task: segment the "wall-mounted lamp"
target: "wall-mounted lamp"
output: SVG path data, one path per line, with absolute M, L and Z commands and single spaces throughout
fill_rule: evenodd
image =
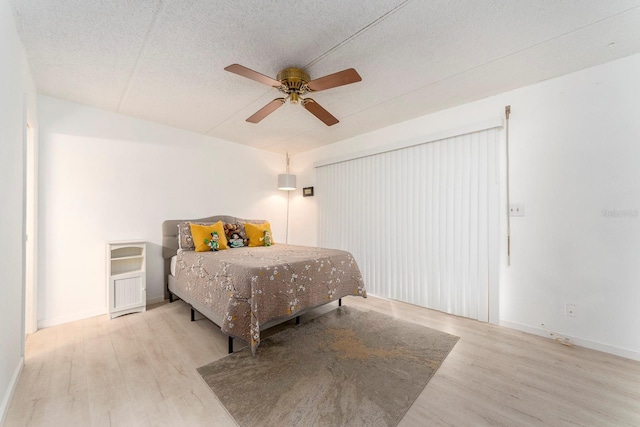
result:
M 278 189 L 288 191 L 296 190 L 296 175 L 290 174 L 290 161 L 288 153 L 286 153 L 286 173 L 278 175 Z

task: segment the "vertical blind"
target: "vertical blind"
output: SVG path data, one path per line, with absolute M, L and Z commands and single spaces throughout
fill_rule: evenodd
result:
M 360 267 L 369 293 L 483 321 L 489 321 L 490 290 L 497 289 L 499 222 L 499 198 L 497 148 L 499 133 L 493 128 L 432 142 L 317 167 L 317 193 L 319 208 L 319 245 L 346 250 L 353 254 Z

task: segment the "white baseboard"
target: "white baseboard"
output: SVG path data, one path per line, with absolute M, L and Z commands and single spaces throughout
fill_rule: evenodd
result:
M 147 298 L 146 302 L 147 304 L 148 305 L 160 303 L 165 301 L 164 295 L 162 295 L 162 296 L 150 298 Z
M 20 375 L 24 365 L 24 358 L 20 357 L 18 364 L 11 379 L 7 389 L 5 393 L 5 396 L 0 406 L 0 426 L 4 424 L 5 420 L 11 400 L 15 391 Z
M 607 353 L 626 358 L 638 361 L 640 361 L 640 352 L 633 350 L 618 347 L 569 335 L 557 333 L 557 335 L 567 338 L 575 345 Z M 544 337 L 549 337 L 549 333 L 544 329 L 539 327 L 535 327 L 519 323 L 501 319 L 499 325 L 505 327 L 525 332 Z
M 560 333 L 557 333 L 557 335 L 567 338 L 575 345 L 603 352 L 633 360 L 640 361 L 640 352 L 638 351 L 614 346 L 573 336 Z M 535 327 L 511 321 L 500 319 L 499 322 L 499 326 L 508 328 L 540 336 L 549 338 L 549 332 L 540 327 Z M 379 299 L 390 300 L 389 298 L 377 296 L 369 293 L 368 295 L 374 296 Z
M 58 325 L 97 316 L 106 314 L 107 312 L 105 308 L 96 309 L 85 312 L 45 319 L 38 320 L 38 328 L 40 329 Z
M 72 314 L 53 318 L 45 319 L 38 320 L 38 329 L 50 327 L 75 321 L 93 317 L 106 314 L 108 313 L 105 307 L 101 309 L 96 309 L 80 313 Z M 148 298 L 146 302 L 148 304 L 154 304 L 159 303 L 165 301 L 164 296 L 159 296 L 161 297 Z

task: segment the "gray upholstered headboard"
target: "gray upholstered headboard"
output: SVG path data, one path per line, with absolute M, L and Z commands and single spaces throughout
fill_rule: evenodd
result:
M 242 222 L 255 223 L 262 223 L 267 221 L 265 220 L 249 220 L 227 215 L 219 215 L 197 219 L 190 219 L 168 220 L 164 221 L 162 225 L 162 243 L 163 245 L 162 254 L 164 261 L 165 299 L 169 298 L 168 285 L 168 277 L 170 273 L 171 258 L 176 255 L 179 247 L 178 238 L 178 224 L 185 221 L 194 222 L 209 222 L 214 223 L 220 220 L 224 223 L 238 223 Z

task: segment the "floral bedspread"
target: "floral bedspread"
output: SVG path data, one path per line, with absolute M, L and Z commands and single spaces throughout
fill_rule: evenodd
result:
M 304 309 L 318 306 L 349 295 L 366 297 L 366 291 L 360 271 L 352 255 L 345 251 L 320 248 L 277 244 L 269 247 L 244 247 L 215 252 L 178 251 L 176 271 L 176 285 L 196 300 L 210 308 L 222 318 L 221 330 L 229 335 L 243 339 L 249 343 L 254 354 L 260 342 L 260 325 L 271 320 L 291 316 Z

